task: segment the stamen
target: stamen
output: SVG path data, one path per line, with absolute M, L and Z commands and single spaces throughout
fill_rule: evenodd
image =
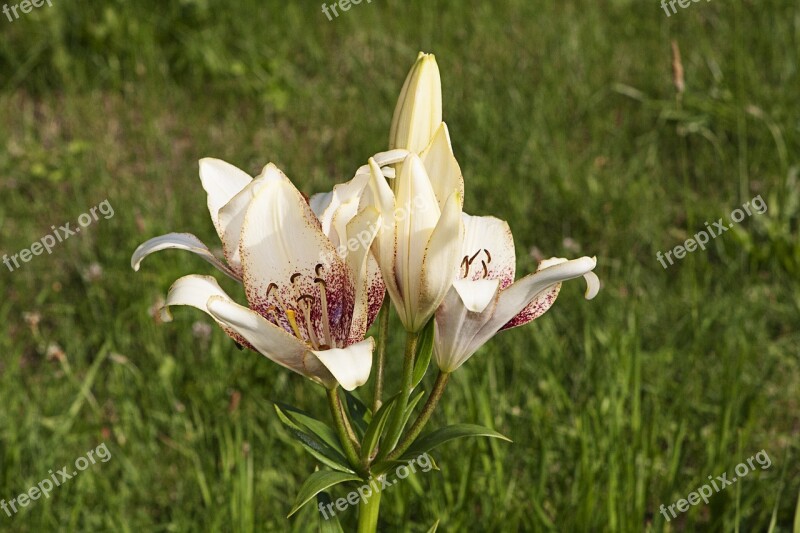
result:
M 481 251 L 481 250 L 478 250 L 469 260 L 470 265 L 480 253 Z
M 293 285 L 298 277 L 302 275 L 299 273 L 295 273 L 290 277 L 290 281 Z
M 320 285 L 320 294 L 322 317 L 323 328 L 326 344 L 329 346 L 336 347 L 331 334 L 328 314 L 326 292 L 326 283 L 322 278 L 316 277 L 314 282 Z M 322 265 L 317 265 L 318 270 Z
M 277 284 L 273 283 L 270 283 L 267 289 L 266 294 L 266 298 L 269 298 L 270 294 L 273 289 L 278 289 L 278 288 Z
M 463 260 L 462 260 L 461 264 L 465 269 L 464 276 L 462 277 L 466 278 L 469 274 L 469 269 L 470 265 L 468 256 L 464 256 Z
M 487 257 L 487 262 L 490 263 L 491 263 L 492 260 L 490 252 L 486 249 L 482 250 L 484 251 Z
M 304 304 L 306 305 L 301 305 L 308 333 L 313 346 L 317 349 L 319 349 L 319 342 L 311 318 L 311 306 L 314 300 L 312 296 L 303 293 L 297 300 L 298 304 Z
M 488 277 L 488 270 L 487 263 L 484 261 L 482 261 L 483 271 L 483 277 L 484 279 Z
M 320 263 L 315 266 L 315 272 L 317 276 L 321 276 L 320 270 L 323 268 L 323 264 Z
M 285 313 L 288 319 L 290 325 L 296 337 L 301 341 L 305 341 L 300 331 L 296 321 L 296 312 L 290 309 L 286 309 Z

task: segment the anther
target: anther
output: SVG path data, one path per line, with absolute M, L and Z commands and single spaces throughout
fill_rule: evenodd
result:
M 490 252 L 486 249 L 482 250 L 484 251 L 487 257 L 487 262 L 490 263 L 491 263 L 492 260 Z
M 293 285 L 294 284 L 296 279 L 302 275 L 299 273 L 295 273 L 290 277 L 290 281 Z

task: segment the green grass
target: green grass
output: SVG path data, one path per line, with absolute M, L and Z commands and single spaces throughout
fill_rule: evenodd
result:
M 108 198 L 116 213 L 13 272 L 0 265 L 4 295 L 0 305 L 0 499 L 10 499 L 105 441 L 113 455 L 12 517 L 0 512 L 0 530 L 161 531 L 307 531 L 316 527 L 317 513 L 311 507 L 286 520 L 294 495 L 315 464 L 280 426 L 270 401 L 290 402 L 326 419 L 324 390 L 252 353 L 238 351 L 220 330 L 205 339 L 193 336 L 192 325 L 211 321 L 197 311 L 178 309 L 173 324 L 157 324 L 147 312 L 181 274 L 213 272 L 203 261 L 177 251 L 148 258 L 137 275 L 128 266 L 133 249 L 147 238 L 170 231 L 189 231 L 217 245 L 196 171 L 199 157 L 221 157 L 253 173 L 272 160 L 308 194 L 328 189 L 385 146 L 393 107 L 404 76 L 420 49 L 435 53 L 442 72 L 446 119 L 466 179 L 466 211 L 506 218 L 514 231 L 520 274 L 535 269 L 535 247 L 548 256 L 597 255 L 603 288 L 596 300 L 584 302 L 579 282 L 566 284 L 554 309 L 531 325 L 501 334 L 454 375 L 434 423 L 470 422 L 493 427 L 515 443 L 459 441 L 433 453 L 442 471 L 418 475 L 383 497 L 381 531 L 425 531 L 439 518 L 442 531 L 765 531 L 793 531 L 800 493 L 799 202 L 800 11 L 792 0 L 694 3 L 668 19 L 657 3 L 631 0 L 471 3 L 373 0 L 329 22 L 317 2 L 117 1 L 81 5 L 56 1 L 12 23 L 0 15 L 0 252 L 11 255 Z M 665 252 L 759 193 L 770 207 L 665 271 L 656 260 L 656 251 Z M 757 471 L 667 524 L 658 510 L 764 449 L 772 460 L 772 468 Z M 680 43 L 687 89 L 679 101 L 672 84 L 670 40 Z M 390 376 L 399 375 L 403 335 L 391 342 Z M 94 262 L 103 267 L 99 280 L 85 274 Z M 354 525 L 353 509 L 343 516 L 346 530 Z

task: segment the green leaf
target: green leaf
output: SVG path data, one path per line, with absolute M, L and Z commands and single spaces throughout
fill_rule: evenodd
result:
M 340 523 L 336 515 L 333 514 L 326 519 L 322 512 L 319 512 L 319 533 L 344 533 Z M 317 493 L 317 502 L 326 508 L 333 501 L 328 493 L 324 491 Z
M 285 416 L 299 426 L 315 436 L 343 455 L 344 453 L 335 430 L 323 422 L 314 418 L 307 413 L 295 407 L 285 404 L 276 402 L 275 405 L 279 407 Z
M 396 394 L 380 407 L 373 417 L 365 433 L 362 443 L 362 457 L 369 458 L 377 445 L 390 414 L 394 406 L 394 402 L 399 397 Z
M 417 342 L 417 347 L 415 361 L 415 365 L 413 371 L 413 384 L 412 388 L 416 388 L 424 377 L 429 366 L 433 349 L 434 333 L 434 320 L 432 318 L 421 332 Z
M 313 499 L 319 493 L 333 486 L 350 481 L 362 481 L 358 475 L 334 471 L 320 470 L 312 474 L 302 485 L 296 498 L 295 503 L 287 518 L 292 516 L 307 503 Z
M 476 425 L 470 424 L 457 424 L 438 429 L 428 434 L 417 439 L 405 453 L 403 459 L 409 459 L 423 454 L 444 443 L 457 439 L 465 437 L 481 437 L 498 438 L 510 442 L 512 441 L 496 431 Z
M 440 520 L 437 519 L 437 520 L 434 524 L 428 531 L 427 533 L 436 533 Z
M 420 390 L 417 394 L 412 397 L 409 401 L 404 414 L 403 427 L 404 429 L 412 414 L 415 407 L 419 402 L 424 395 L 425 390 Z
M 366 430 L 370 413 L 368 408 L 366 406 L 356 395 L 349 391 L 344 391 L 346 407 L 349 415 L 353 423 L 353 428 L 359 438 L 363 437 Z
M 276 403 L 275 408 L 279 418 L 293 438 L 300 442 L 303 447 L 313 456 L 323 464 L 338 471 L 349 474 L 354 473 L 342 452 L 333 448 L 316 436 L 306 431 L 300 426 L 289 418 Z

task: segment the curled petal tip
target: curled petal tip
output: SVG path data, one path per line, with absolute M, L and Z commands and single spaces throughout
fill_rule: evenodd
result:
M 600 281 L 597 275 L 593 272 L 589 272 L 583 275 L 587 283 L 587 288 L 585 294 L 585 299 L 590 300 L 594 298 L 598 293 L 600 289 Z

